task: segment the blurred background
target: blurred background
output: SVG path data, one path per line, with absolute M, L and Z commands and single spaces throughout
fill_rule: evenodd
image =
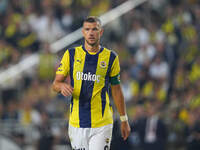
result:
M 108 22 L 104 27 L 105 31 L 101 42 L 103 46 L 115 50 L 119 55 L 121 66 L 121 83 L 127 106 L 128 115 L 132 130 L 131 136 L 124 142 L 120 135 L 119 116 L 114 108 L 114 116 L 115 120 L 111 150 L 200 150 L 200 54 L 200 0 L 143 0 L 145 1 L 132 8 L 125 13 L 118 11 L 122 14 L 114 19 L 107 17 Z M 55 75 L 55 71 L 66 49 L 70 47 L 80 45 L 84 39 L 78 38 L 73 42 L 65 45 L 65 42 L 55 43 L 70 33 L 72 33 L 82 26 L 83 19 L 89 15 L 95 15 L 100 16 L 126 3 L 128 0 L 15 0 L 0 0 L 0 101 L 0 150 L 71 150 L 67 130 L 69 103 L 70 100 L 52 91 L 51 85 Z M 11 69 L 20 64 L 14 71 Z

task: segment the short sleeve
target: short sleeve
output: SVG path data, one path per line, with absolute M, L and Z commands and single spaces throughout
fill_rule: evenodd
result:
M 114 60 L 111 68 L 110 77 L 112 77 L 118 75 L 120 72 L 120 68 L 119 59 L 117 55 Z
M 62 59 L 60 63 L 56 72 L 56 74 L 61 74 L 65 76 L 67 76 L 69 74 L 70 66 L 69 53 L 68 49 L 64 54 Z
M 110 83 L 113 85 L 119 84 L 120 82 L 120 68 L 119 59 L 117 55 L 114 60 L 111 68 L 110 75 L 109 74 L 110 78 Z

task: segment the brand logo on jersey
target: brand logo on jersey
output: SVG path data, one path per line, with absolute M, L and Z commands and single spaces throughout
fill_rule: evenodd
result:
M 77 59 L 76 61 L 80 63 L 81 63 L 81 59 Z
M 62 63 L 60 63 L 58 67 L 62 67 Z
M 102 68 L 106 68 L 106 62 L 102 61 L 100 63 L 100 67 Z
M 97 84 L 100 80 L 100 75 L 92 74 L 90 72 L 86 73 L 81 72 L 77 72 L 76 75 L 77 80 L 81 80 L 92 81 L 97 81 Z
M 62 63 L 60 63 L 58 67 L 57 71 L 64 71 L 60 68 L 62 67 Z

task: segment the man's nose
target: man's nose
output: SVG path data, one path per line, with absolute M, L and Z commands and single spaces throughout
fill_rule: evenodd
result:
M 89 35 L 93 35 L 94 33 L 91 29 L 89 32 Z

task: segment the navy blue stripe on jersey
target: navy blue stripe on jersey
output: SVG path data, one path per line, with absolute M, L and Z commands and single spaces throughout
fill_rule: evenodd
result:
M 102 89 L 101 93 L 102 107 L 102 116 L 103 118 L 106 104 L 106 93 L 107 89 L 106 88 L 106 84 Z
M 111 51 L 109 62 L 108 67 L 108 69 L 107 75 L 108 77 L 111 70 L 111 68 L 115 59 L 117 55 L 115 52 Z
M 71 97 L 71 108 L 70 112 L 72 113 L 73 107 L 73 97 Z
M 81 128 L 90 128 L 91 126 L 91 101 L 94 85 L 94 81 L 89 80 L 84 80 L 88 73 L 93 74 L 95 75 L 97 66 L 98 59 L 98 55 L 91 55 L 87 53 L 85 58 L 85 62 L 83 72 L 83 78 L 82 83 L 81 90 L 79 98 L 79 118 L 80 122 L 79 123 Z
M 75 48 L 71 48 L 70 50 L 69 48 L 69 52 L 70 64 L 70 74 L 71 86 L 74 87 L 73 71 L 74 62 Z M 73 106 L 73 96 L 71 99 L 71 112 L 72 114 Z
M 71 86 L 74 87 L 73 71 L 74 61 L 75 52 L 75 48 L 71 48 L 72 49 L 69 49 L 70 63 L 70 74 Z
M 106 103 L 106 92 L 109 93 L 109 74 L 111 70 L 112 65 L 116 57 L 116 55 L 112 50 L 110 55 L 108 67 L 105 79 L 105 85 L 102 90 L 101 93 L 102 107 L 102 117 L 103 117 L 105 109 Z

